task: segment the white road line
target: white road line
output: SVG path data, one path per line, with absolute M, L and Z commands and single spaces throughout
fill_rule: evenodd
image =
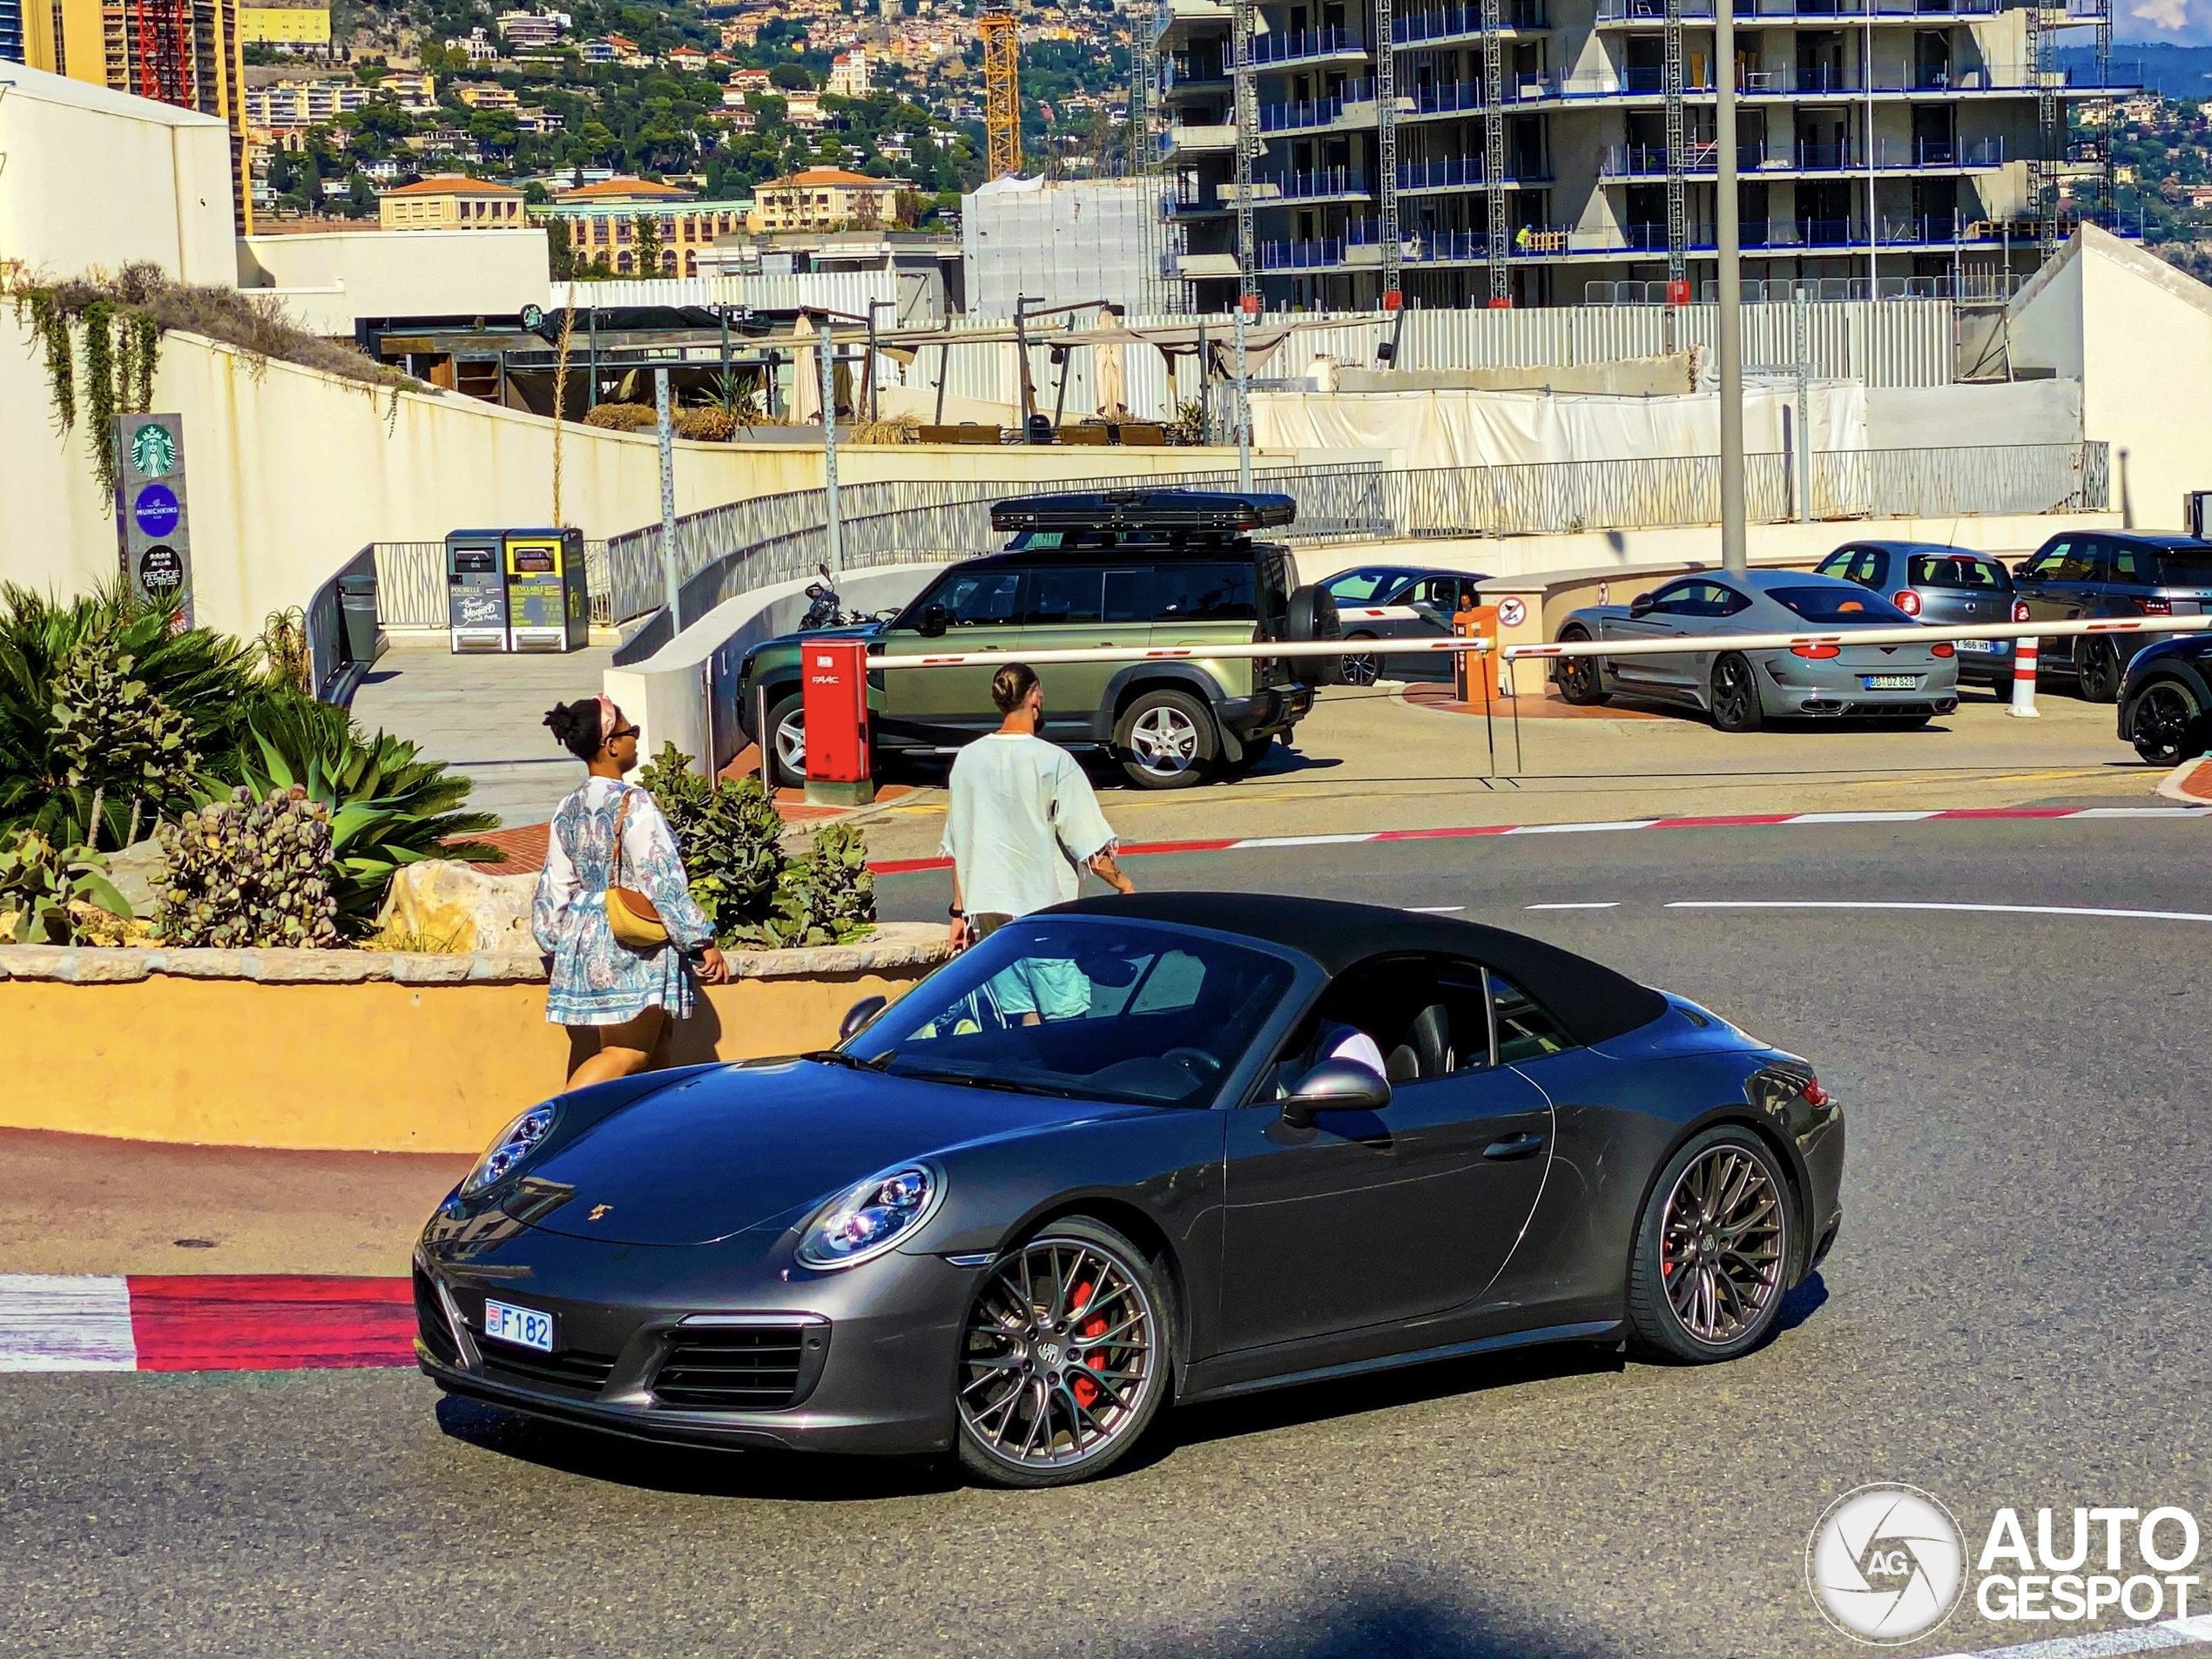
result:
M 1447 914 L 1463 913 L 1467 907 L 1460 905 L 1449 906 L 1409 907 L 1402 907 L 1409 914 Z
M 127 1280 L 120 1276 L 0 1275 L 0 1371 L 135 1371 L 137 1364 Z
M 2199 1645 L 2212 1641 L 2212 1615 L 2198 1615 L 2159 1623 L 2054 1638 L 2012 1647 L 1940 1656 L 1939 1659 L 2101 1659 L 2104 1656 Z
M 1618 907 L 1618 901 L 1589 901 L 1586 902 L 1551 902 L 1529 904 L 1523 907 L 1529 911 L 1557 911 L 1600 910 Z
M 1649 829 L 1662 820 L 1656 819 L 1647 819 L 1526 826 L 1508 829 L 1503 833 L 1510 835 L 1552 834 Z
M 1244 850 L 1260 848 L 1361 843 L 1376 839 L 1379 832 L 1249 838 L 1234 841 L 1226 850 Z
M 2212 922 L 2212 913 L 2154 911 L 2121 908 L 1959 902 L 1831 900 L 1669 900 L 1664 907 L 1712 909 L 1813 909 L 1963 913 L 2087 917 L 2091 918 Z
M 1791 825 L 1823 825 L 1916 821 L 1938 817 L 1939 809 L 1813 813 L 1795 814 L 1784 821 Z
M 2075 819 L 2101 819 L 2194 818 L 2205 816 L 2208 809 L 2200 807 L 2175 806 L 2171 807 L 2096 807 L 2075 810 L 2067 816 Z

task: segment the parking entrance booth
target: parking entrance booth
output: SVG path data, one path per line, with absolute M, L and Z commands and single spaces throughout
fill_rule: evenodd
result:
M 446 541 L 450 650 L 454 652 L 504 652 L 510 650 L 502 533 L 496 530 L 465 530 L 450 533 Z
M 572 529 L 508 530 L 502 537 L 509 649 L 515 651 L 568 651 L 583 648 L 589 642 L 589 604 L 582 531 Z
M 867 667 L 865 641 L 857 638 L 810 637 L 801 639 L 803 711 L 806 737 L 806 798 L 810 803 L 836 806 L 866 805 L 874 799 L 867 723 Z

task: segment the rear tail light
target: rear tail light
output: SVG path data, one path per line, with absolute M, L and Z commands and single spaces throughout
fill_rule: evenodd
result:
M 1801 658 L 1820 660 L 1835 658 L 1840 655 L 1840 648 L 1835 644 L 1815 644 L 1798 645 L 1791 648 L 1792 654 Z
M 1932 655 L 1939 658 L 1949 658 L 1955 655 L 1954 646 L 1948 641 L 1936 643 L 1930 647 Z
M 1908 616 L 1918 617 L 1922 613 L 1922 599 L 1916 590 L 1907 589 L 1899 591 L 1893 597 L 1893 602 L 1899 610 Z
M 2016 599 L 2013 604 L 2012 612 L 2012 620 L 2016 624 L 2024 624 L 2029 621 L 2029 607 L 2025 600 Z
M 1831 1097 L 1816 1078 L 1807 1078 L 1803 1089 L 1803 1097 L 1808 1104 L 1817 1108 L 1824 1106 L 1829 1103 Z
M 2137 597 L 2134 602 L 2143 615 L 2168 616 L 2172 614 L 2171 601 L 2161 597 Z

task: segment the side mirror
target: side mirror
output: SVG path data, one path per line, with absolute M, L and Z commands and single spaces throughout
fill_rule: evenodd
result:
M 1297 1090 L 1281 1103 L 1283 1121 L 1297 1128 L 1311 1128 L 1318 1111 L 1379 1111 L 1386 1108 L 1393 1096 L 1389 1083 L 1369 1067 L 1350 1060 L 1334 1059 L 1321 1062 L 1300 1080 Z
M 888 1006 L 888 998 L 877 994 L 854 1002 L 843 1016 L 839 1031 L 840 1042 L 849 1039 L 869 1023 Z
M 1654 607 L 1654 597 L 1649 591 L 1635 597 L 1630 604 L 1629 612 L 1631 617 L 1640 617 L 1649 613 Z
M 948 624 L 948 614 L 942 604 L 934 604 L 925 608 L 917 623 L 918 631 L 922 636 L 931 637 L 941 637 L 947 631 Z

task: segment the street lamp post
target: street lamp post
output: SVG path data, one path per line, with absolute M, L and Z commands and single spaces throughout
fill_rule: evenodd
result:
M 834 346 L 829 311 L 823 312 L 819 354 L 825 455 L 826 511 L 827 562 L 833 573 L 841 572 L 842 565 L 837 462 L 836 415 L 834 378 Z
M 1258 295 L 1241 295 L 1235 314 L 1234 354 L 1237 381 L 1236 417 L 1238 448 L 1238 488 L 1241 494 L 1249 496 L 1253 489 L 1251 415 L 1246 334 L 1248 308 L 1257 308 Z
M 1718 268 L 1718 337 L 1720 458 L 1720 502 L 1723 564 L 1728 573 L 1742 576 L 1748 567 L 1743 444 L 1740 234 L 1738 211 L 1736 82 L 1732 11 L 1735 0 L 1716 0 L 1715 44 L 1716 78 L 1716 248 Z
M 664 595 L 671 637 L 682 631 L 676 544 L 677 534 L 673 473 L 672 427 L 669 373 L 665 367 L 656 367 L 654 375 L 662 527 L 661 549 Z

